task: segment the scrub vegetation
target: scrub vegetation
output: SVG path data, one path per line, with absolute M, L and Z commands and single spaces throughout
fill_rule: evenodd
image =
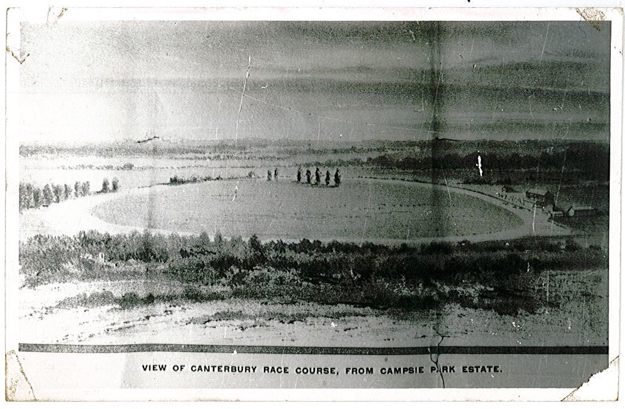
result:
M 459 243 L 434 242 L 417 246 L 402 245 L 397 246 L 310 241 L 306 239 L 292 243 L 277 241 L 262 242 L 255 236 L 246 241 L 239 238 L 225 239 L 218 234 L 213 240 L 206 234 L 195 236 L 164 235 L 140 233 L 114 235 L 90 231 L 74 236 L 34 236 L 20 247 L 20 263 L 25 285 L 31 287 L 52 283 L 78 281 L 152 279 L 166 280 L 177 284 L 182 290 L 174 295 L 150 294 L 142 296 L 130 292 L 120 297 L 100 295 L 72 301 L 88 305 L 105 300 L 125 308 L 173 300 L 200 302 L 233 298 L 270 299 L 284 303 L 306 301 L 332 305 L 343 304 L 375 308 L 414 311 L 440 308 L 449 303 L 456 303 L 464 307 L 488 309 L 506 315 L 515 315 L 522 311 L 533 313 L 545 307 L 558 307 L 558 289 L 551 288 L 551 297 L 545 286 L 546 275 L 558 271 L 583 271 L 607 268 L 607 253 L 597 246 L 583 247 L 572 239 L 523 239 L 509 242 Z

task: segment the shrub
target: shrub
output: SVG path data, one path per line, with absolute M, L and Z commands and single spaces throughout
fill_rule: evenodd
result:
M 109 182 L 107 178 L 104 178 L 102 183 L 102 187 L 101 192 L 104 193 L 108 193 L 110 189 L 109 184 Z
M 141 304 L 141 300 L 139 296 L 134 292 L 128 292 L 130 293 L 125 293 L 122 297 L 118 302 L 121 308 L 126 309 L 135 307 Z

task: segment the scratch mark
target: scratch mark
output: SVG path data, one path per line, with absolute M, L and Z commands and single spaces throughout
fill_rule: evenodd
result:
M 546 44 L 548 37 L 549 30 L 550 26 L 550 22 L 549 21 L 547 27 L 546 31 L 545 38 L 542 49 L 541 54 L 539 61 L 542 62 L 543 57 L 546 45 Z
M 583 29 L 581 25 L 581 24 L 583 20 L 581 18 L 578 23 L 578 30 L 582 32 L 584 40 L 585 39 L 587 38 L 587 34 Z
M 10 53 L 11 55 L 20 65 L 23 64 L 30 55 L 30 53 L 28 53 L 25 57 L 21 59 L 11 50 L 9 46 L 7 46 L 6 49 L 6 51 Z
M 317 146 L 318 148 L 320 140 L 321 126 L 321 118 L 318 117 L 318 125 Z
M 249 57 L 248 64 L 242 92 L 241 95 L 240 103 L 239 108 L 237 113 L 237 117 L 235 131 L 235 146 L 237 145 L 238 139 L 238 132 L 240 121 L 240 116 L 244 99 L 247 85 L 247 82 L 250 75 L 251 63 L 251 54 Z
M 550 272 L 551 271 L 547 270 L 547 274 L 546 291 L 546 300 L 547 304 L 549 303 L 550 293 Z
M 447 189 L 448 196 L 450 201 L 450 206 L 452 203 L 452 198 L 450 192 L 450 191 L 447 180 L 446 175 L 444 175 L 445 184 Z
M 63 16 L 68 9 L 66 8 L 62 8 L 61 11 L 58 16 L 57 19 L 58 20 Z

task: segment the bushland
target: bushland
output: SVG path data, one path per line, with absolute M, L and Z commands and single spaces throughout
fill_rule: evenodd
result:
M 341 303 L 364 305 L 379 308 L 418 309 L 439 307 L 451 301 L 467 306 L 491 309 L 504 314 L 516 314 L 522 310 L 533 313 L 550 301 L 541 292 L 545 272 L 607 269 L 608 254 L 599 247 L 583 247 L 573 240 L 528 238 L 506 242 L 469 243 L 432 242 L 428 244 L 395 246 L 367 243 L 359 244 L 334 241 L 326 243 L 306 239 L 290 243 L 278 240 L 262 242 L 254 235 L 247 241 L 238 237 L 227 239 L 218 234 L 212 240 L 206 233 L 196 236 L 164 235 L 148 233 L 112 234 L 88 231 L 72 237 L 38 235 L 20 244 L 19 256 L 21 272 L 25 285 L 33 287 L 54 282 L 133 279 L 159 279 L 176 281 L 186 288 L 228 287 L 231 297 L 260 298 L 273 298 L 284 301 L 311 301 L 330 304 Z

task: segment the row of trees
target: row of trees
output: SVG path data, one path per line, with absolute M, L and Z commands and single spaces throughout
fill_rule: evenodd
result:
M 35 186 L 30 183 L 19 183 L 19 207 L 20 211 L 26 209 L 44 207 L 48 206 L 53 203 L 59 203 L 66 200 L 91 195 L 91 187 L 89 181 L 82 182 L 76 181 L 73 186 L 69 184 L 47 184 L 42 188 Z M 102 189 L 97 193 L 117 192 L 120 188 L 119 180 L 115 178 L 110 182 L 106 177 L 102 184 Z
M 103 179 L 102 188 L 100 192 L 97 193 L 104 193 L 115 192 L 119 190 L 120 188 L 119 180 L 115 177 L 109 184 L 109 179 L 105 178 Z
M 76 181 L 73 187 L 68 184 L 46 184 L 43 189 L 30 183 L 20 183 L 19 188 L 19 210 L 33 208 L 38 208 L 42 206 L 48 206 L 53 203 L 57 203 L 75 197 L 85 196 L 90 194 L 90 181 L 82 182 Z
M 169 184 L 172 185 L 177 185 L 193 183 L 198 183 L 213 180 L 212 176 L 206 176 L 200 177 L 202 176 L 193 175 L 189 177 L 180 176 L 174 175 L 176 176 L 170 177 Z M 214 179 L 215 180 L 221 180 L 221 174 Z
M 317 167 L 315 171 L 313 184 L 312 173 L 310 169 L 306 170 L 306 183 L 308 184 L 321 185 L 321 181 L 322 173 L 318 167 Z M 337 188 L 341 183 L 341 175 L 339 170 L 337 167 L 334 177 L 334 184 Z M 325 185 L 329 186 L 332 179 L 331 173 L 328 169 L 325 174 Z M 303 176 L 303 171 L 301 165 L 297 172 L 297 182 L 301 184 Z

